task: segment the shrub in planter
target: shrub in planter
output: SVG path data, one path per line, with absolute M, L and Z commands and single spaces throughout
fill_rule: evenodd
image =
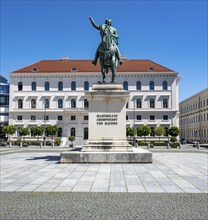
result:
M 145 142 L 137 141 L 137 145 L 140 146 L 147 146 L 149 144 Z
M 69 135 L 68 140 L 71 141 L 70 147 L 74 147 L 74 143 L 75 137 L 74 136 L 70 136 Z
M 154 141 L 151 141 L 150 144 L 150 148 L 154 148 Z
M 173 142 L 172 144 L 171 142 L 171 147 L 174 148 L 180 147 L 179 146 L 179 142 Z
M 61 142 L 61 138 L 56 138 L 54 142 L 56 146 L 60 146 Z

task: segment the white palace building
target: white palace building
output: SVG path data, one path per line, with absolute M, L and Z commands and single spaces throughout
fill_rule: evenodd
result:
M 84 144 L 88 137 L 88 119 L 89 103 L 85 96 L 85 91 L 91 90 L 92 85 L 102 80 L 99 65 L 95 66 L 91 63 L 91 60 L 72 60 L 67 57 L 64 57 L 59 60 L 43 60 L 10 73 L 10 92 L 9 115 L 9 125 L 16 125 L 17 128 L 26 127 L 30 129 L 35 126 L 57 125 L 58 129 L 58 136 L 63 138 L 62 139 L 64 145 L 69 136 L 76 136 L 76 144 Z M 126 126 L 134 127 L 138 127 L 142 125 L 147 125 L 152 128 L 163 125 L 166 129 L 172 126 L 179 126 L 179 108 L 178 89 L 179 77 L 178 73 L 149 60 L 129 60 L 125 57 L 123 65 L 118 67 L 116 81 L 117 84 L 122 84 L 124 89 L 130 91 L 130 97 L 126 107 Z M 111 81 L 111 72 L 109 72 L 106 81 L 107 83 Z M 15 136 L 18 137 L 18 129 Z M 151 136 L 155 136 L 152 132 Z

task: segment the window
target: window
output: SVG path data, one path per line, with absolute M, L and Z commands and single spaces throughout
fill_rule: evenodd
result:
M 151 128 L 150 136 L 155 136 L 155 129 L 156 128 L 152 127 Z
M 87 99 L 85 99 L 84 102 L 84 109 L 87 110 L 89 109 L 89 103 Z
M 31 121 L 35 121 L 36 120 L 36 116 L 35 115 L 31 115 Z
M 58 116 L 58 121 L 62 121 L 63 120 L 62 116 Z
M 168 85 L 167 81 L 163 81 L 162 88 L 163 86 L 163 90 L 168 90 Z
M 23 84 L 24 83 L 20 82 L 18 84 L 18 91 L 22 91 L 23 89 Z
M 36 108 L 36 101 L 37 100 L 33 99 L 31 101 L 31 108 L 34 109 Z
M 76 101 L 77 100 L 73 99 L 71 101 L 71 108 L 76 108 Z
M 142 119 L 141 115 L 137 115 L 136 118 L 138 120 L 142 120 Z
M 136 101 L 136 107 L 138 108 L 142 108 L 142 102 L 140 98 L 139 97 Z
M 57 135 L 58 137 L 62 137 L 62 128 L 60 126 L 58 129 L 58 134 Z
M 127 114 L 126 116 L 126 120 L 128 121 L 129 120 L 129 116 Z
M 165 132 L 164 136 L 168 136 L 168 129 L 169 131 L 168 127 L 165 127 Z
M 47 82 L 45 82 L 45 91 L 49 91 L 50 89 L 50 84 L 47 80 Z
M 36 91 L 36 82 L 32 82 L 32 83 L 31 87 L 32 91 Z
M 88 138 L 88 128 L 86 128 L 88 127 L 84 128 L 84 140 L 87 140 Z
M 63 82 L 61 81 L 59 82 L 58 83 L 58 91 L 63 91 Z
M 168 100 L 169 99 L 165 98 L 163 100 L 163 108 L 168 108 Z
M 153 121 L 155 120 L 155 116 L 154 115 L 150 115 L 150 120 Z
M 141 81 L 137 81 L 136 86 L 136 90 L 141 90 Z
M 85 115 L 84 118 L 84 120 L 88 120 L 88 115 Z
M 149 85 L 149 89 L 152 90 L 154 90 L 154 81 L 150 81 Z
M 129 108 L 129 102 L 126 103 L 126 108 Z
M 50 105 L 49 99 L 45 99 L 44 102 L 44 107 L 45 109 L 49 109 Z
M 31 136 L 35 136 L 34 132 L 34 128 L 36 127 L 32 127 L 30 130 Z
M 72 121 L 76 120 L 76 116 L 72 115 L 71 118 Z
M 128 83 L 129 82 L 125 81 L 123 83 L 123 88 L 124 90 L 128 90 Z
M 76 83 L 77 82 L 73 81 L 71 83 L 71 89 L 72 91 L 76 91 Z
M 163 120 L 168 120 L 168 115 L 163 115 Z
M 58 108 L 63 108 L 63 101 L 64 100 L 60 99 L 58 101 Z
M 87 91 L 89 90 L 89 83 L 90 82 L 86 81 L 84 83 L 84 90 Z
M 155 101 L 152 97 L 150 100 L 150 108 L 155 108 Z
M 49 115 L 45 115 L 44 118 L 45 121 L 49 121 Z
M 20 99 L 18 101 L 18 108 L 21 109 L 23 108 L 23 101 L 24 100 Z
M 76 130 L 73 126 L 73 128 L 71 128 L 70 135 L 71 136 L 77 137 L 76 136 Z
M 17 118 L 18 121 L 22 121 L 22 116 L 18 115 Z

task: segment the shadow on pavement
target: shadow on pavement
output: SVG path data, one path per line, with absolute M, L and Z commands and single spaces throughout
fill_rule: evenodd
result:
M 55 161 L 59 162 L 60 158 L 60 156 L 45 156 L 41 157 L 35 157 L 27 159 L 25 160 L 42 160 L 51 161 Z

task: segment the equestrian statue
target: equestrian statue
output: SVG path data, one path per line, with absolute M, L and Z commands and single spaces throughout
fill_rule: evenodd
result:
M 111 26 L 112 24 L 111 20 L 106 18 L 105 23 L 106 24 L 98 25 L 94 22 L 94 21 L 92 17 L 89 18 L 93 27 L 100 31 L 101 41 L 101 42 L 98 47 L 95 54 L 95 58 L 92 62 L 92 64 L 96 65 L 97 63 L 98 58 L 99 58 L 102 76 L 102 82 L 105 83 L 106 73 L 107 75 L 110 69 L 112 73 L 112 78 L 111 83 L 115 83 L 116 71 L 118 63 L 122 66 L 123 62 L 121 59 L 121 55 L 118 46 L 118 39 L 119 37 L 115 28 Z

